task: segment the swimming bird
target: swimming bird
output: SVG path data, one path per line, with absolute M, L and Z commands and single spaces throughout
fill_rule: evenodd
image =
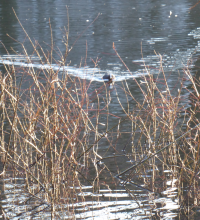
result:
M 116 77 L 112 74 L 105 74 L 103 77 L 104 81 L 105 79 L 108 80 L 110 82 L 112 82 L 115 78 Z

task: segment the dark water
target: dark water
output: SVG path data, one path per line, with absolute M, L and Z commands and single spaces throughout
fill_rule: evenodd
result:
M 198 6 L 190 11 L 189 9 L 197 1 L 169 1 L 165 2 L 155 1 L 128 1 L 124 2 L 118 1 L 95 2 L 91 1 L 44 1 L 11 1 L 7 2 L 3 0 L 0 4 L 1 10 L 0 39 L 10 52 L 12 47 L 15 51 L 22 52 L 22 49 L 19 44 L 6 36 L 8 34 L 19 42 L 29 41 L 25 37 L 25 35 L 16 19 L 12 9 L 13 8 L 25 29 L 33 41 L 38 41 L 40 45 L 47 50 L 49 50 L 48 46 L 43 42 L 50 44 L 51 35 L 49 25 L 50 20 L 53 32 L 53 37 L 55 45 L 64 53 L 64 49 L 62 41 L 64 25 L 67 29 L 68 22 L 66 5 L 68 6 L 69 18 L 69 46 L 73 46 L 68 58 L 69 63 L 71 60 L 71 65 L 79 65 L 82 58 L 86 58 L 86 47 L 87 49 L 87 64 L 92 67 L 94 66 L 91 59 L 99 59 L 98 65 L 100 69 L 105 70 L 113 69 L 110 63 L 116 64 L 121 63 L 112 48 L 113 41 L 118 52 L 132 72 L 139 70 L 140 66 L 132 61 L 141 59 L 141 46 L 143 53 L 143 57 L 155 55 L 154 50 L 158 53 L 169 56 L 173 54 L 178 50 L 185 51 L 195 48 L 198 40 L 187 34 L 199 26 Z M 1 44 L 0 51 L 1 55 L 7 53 Z M 30 46 L 28 49 L 29 55 L 33 50 Z M 125 69 L 122 65 L 121 69 Z
M 123 1 L 114 0 L 106 1 L 85 1 L 79 0 L 75 1 L 57 0 L 32 0 L 28 1 L 20 0 L 16 1 L 12 0 L 6 1 L 4 0 L 0 2 L 0 39 L 11 55 L 16 53 L 13 51 L 23 54 L 23 50 L 21 46 L 18 42 L 24 42 L 30 56 L 33 50 L 14 14 L 12 8 L 14 9 L 24 28 L 33 41 L 37 41 L 42 46 L 45 51 L 50 51 L 51 36 L 49 22 L 50 20 L 55 48 L 59 49 L 64 55 L 65 49 L 63 45 L 64 27 L 68 27 L 68 16 L 69 14 L 69 47 L 72 48 L 67 58 L 67 62 L 71 67 L 75 67 L 79 66 L 82 59 L 82 66 L 86 65 L 92 68 L 95 66 L 92 60 L 97 61 L 97 66 L 102 73 L 108 72 L 120 77 L 119 81 L 126 75 L 130 74 L 115 53 L 112 47 L 114 42 L 117 51 L 130 70 L 133 76 L 143 72 L 144 69 L 142 59 L 151 67 L 152 74 L 157 73 L 160 64 L 155 52 L 163 56 L 163 64 L 166 74 L 170 74 L 168 81 L 170 88 L 174 88 L 178 77 L 177 70 L 181 71 L 183 67 L 188 65 L 188 61 L 192 59 L 193 72 L 197 71 L 194 64 L 198 63 L 200 31 L 200 15 L 199 17 L 200 4 L 190 10 L 190 8 L 198 1 L 192 0 L 187 0 L 149 1 L 145 0 Z M 112 219 L 124 219 L 132 218 L 130 211 L 136 208 L 138 204 L 125 199 L 119 200 L 119 203 L 101 204 L 101 206 L 95 205 L 103 210 L 102 216 L 105 217 L 109 212 Z M 131 80 L 127 81 L 131 91 L 136 98 L 140 99 L 141 95 L 136 86 Z M 117 106 L 115 98 L 111 105 L 113 110 L 112 114 L 117 114 L 121 117 L 125 113 Z M 169 199 L 166 203 L 165 211 L 173 207 L 178 208 L 176 201 Z M 134 213 L 134 217 L 140 219 L 141 216 L 147 216 L 150 214 L 142 209 L 138 209 L 140 214 Z M 99 211 L 92 213 L 88 212 L 86 216 L 89 220 L 92 215 L 98 219 Z M 99 76 L 92 84 L 92 89 L 100 86 L 102 82 L 98 82 Z M 112 194 L 113 197 L 128 197 L 128 195 L 116 191 L 116 194 Z M 3 45 L 0 45 L 0 56 L 6 55 L 7 53 Z M 6 181 L 5 190 L 7 194 L 12 187 Z M 118 214 L 112 215 L 112 206 L 116 206 L 118 210 Z M 138 190 L 138 195 L 145 200 L 145 194 Z M 106 150 L 109 144 L 106 141 L 101 144 Z M 165 216 L 167 220 L 177 215 L 170 214 Z M 76 75 L 82 75 L 82 73 L 74 71 Z M 119 119 L 113 119 L 113 124 Z M 55 52 L 55 59 L 59 58 Z M 91 191 L 87 187 L 86 193 Z M 112 90 L 111 95 L 116 96 Z M 123 96 L 118 95 L 123 101 Z M 187 92 L 185 101 L 187 104 Z M 123 217 L 125 212 L 127 217 Z M 68 7 L 68 15 L 66 6 Z

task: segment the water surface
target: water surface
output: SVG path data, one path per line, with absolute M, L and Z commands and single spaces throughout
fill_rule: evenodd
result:
M 22 28 L 19 24 L 12 10 L 14 9 L 21 23 L 33 42 L 39 43 L 45 51 L 50 51 L 51 38 L 50 21 L 53 35 L 54 47 L 58 53 L 54 53 L 55 59 L 59 59 L 59 50 L 63 55 L 66 49 L 63 45 L 64 36 L 64 27 L 68 28 L 68 15 L 69 17 L 69 46 L 71 50 L 67 58 L 65 67 L 59 66 L 56 62 L 51 67 L 47 66 L 45 68 L 53 68 L 60 71 L 60 76 L 65 69 L 73 76 L 92 81 L 90 93 L 103 85 L 102 76 L 106 73 L 116 75 L 115 88 L 110 90 L 112 99 L 109 112 L 120 117 L 126 116 L 119 105 L 115 89 L 121 90 L 121 81 L 127 80 L 130 90 L 136 99 L 143 100 L 142 95 L 133 79 L 142 80 L 142 75 L 147 74 L 144 63 L 148 66 L 150 73 L 156 76 L 160 71 L 161 62 L 167 78 L 168 83 L 173 95 L 177 94 L 177 81 L 184 73 L 183 69 L 189 67 L 194 74 L 200 70 L 194 64 L 198 63 L 200 35 L 200 27 L 199 6 L 189 10 L 196 2 L 195 0 L 161 1 L 153 1 L 141 0 L 121 2 L 117 0 L 103 1 L 80 1 L 48 0 L 38 1 L 34 0 L 28 1 L 19 0 L 17 1 L 9 0 L 9 3 L 5 1 L 0 2 L 0 39 L 3 44 L 0 45 L 0 62 L 24 67 L 29 65 L 24 58 L 24 52 L 19 42 L 23 42 L 32 61 L 33 49 Z M 130 184 L 130 194 L 125 191 L 123 185 L 116 188 L 112 186 L 110 190 L 102 189 L 97 193 L 92 192 L 92 186 L 83 187 L 84 193 L 77 196 L 86 198 L 85 203 L 75 203 L 72 209 L 77 209 L 76 219 L 100 219 L 104 218 L 117 219 L 142 219 L 147 218 L 159 212 L 163 219 L 172 219 L 178 216 L 179 204 L 177 197 L 178 192 L 176 186 L 177 179 L 173 177 L 171 171 L 165 169 L 165 174 L 169 179 L 161 195 L 156 195 L 149 191 Z M 12 184 L 5 178 L 4 183 L 4 196 L 2 200 L 2 205 L 12 219 L 17 219 L 16 215 L 19 200 L 24 201 L 27 196 L 16 189 L 24 183 L 22 178 Z M 122 129 L 126 133 L 117 144 L 116 148 L 121 153 L 121 149 L 130 137 L 129 129 L 124 122 Z M 112 156 L 113 152 L 109 147 L 109 143 L 104 139 L 100 142 L 99 155 L 107 152 L 106 156 Z M 135 162 L 129 160 L 124 156 L 120 165 L 121 172 Z M 182 94 L 184 98 L 181 103 L 186 108 L 190 107 L 189 100 L 189 93 L 186 89 Z M 115 161 L 104 162 L 110 169 L 116 172 Z M 118 96 L 127 111 L 126 100 L 122 92 Z M 129 69 L 125 67 L 113 49 L 113 42 L 118 53 Z M 119 119 L 114 117 L 108 122 L 111 128 Z M 33 67 L 44 68 L 36 59 Z M 30 208 L 22 203 L 20 213 L 26 208 Z M 130 105 L 133 109 L 136 103 L 130 99 Z M 185 80 L 184 87 L 189 88 L 190 84 Z M 20 219 L 26 219 L 27 215 L 23 213 Z M 131 193 L 135 195 L 134 199 L 130 199 Z M 106 94 L 102 90 L 101 99 Z M 106 120 L 106 116 L 102 116 L 102 120 Z M 67 15 L 66 4 L 69 10 Z M 149 177 L 152 171 L 150 167 Z M 5 46 L 9 52 L 8 56 Z M 103 124 L 102 130 L 106 128 Z M 99 198 L 94 202 L 94 198 Z

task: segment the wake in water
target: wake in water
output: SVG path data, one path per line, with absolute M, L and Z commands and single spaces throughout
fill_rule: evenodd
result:
M 24 56 L 17 56 L 5 55 L 0 58 L 0 63 L 6 65 L 11 65 L 18 66 L 26 68 L 31 68 L 44 69 L 48 70 L 53 69 L 54 71 L 65 72 L 70 75 L 81 78 L 81 79 L 85 79 L 93 81 L 98 81 L 100 82 L 109 81 L 109 79 L 105 78 L 105 74 L 108 75 L 114 75 L 113 81 L 122 81 L 128 79 L 139 77 L 140 77 L 145 74 L 141 73 L 137 73 L 133 74 L 128 72 L 114 71 L 109 70 L 105 71 L 103 71 L 97 68 L 93 68 L 87 67 L 89 66 L 79 68 L 68 66 L 61 66 L 54 64 L 48 65 L 50 64 L 40 64 L 39 62 L 40 60 L 36 57 L 32 57 L 28 59 Z M 29 60 L 29 63 L 27 63 L 27 60 Z M 31 64 L 30 62 L 31 59 Z
M 26 68 L 30 68 L 45 69 L 47 70 L 52 69 L 61 72 L 65 72 L 70 75 L 81 78 L 82 79 L 86 79 L 92 81 L 96 81 L 100 82 L 109 81 L 109 79 L 103 78 L 105 74 L 114 76 L 113 82 L 116 81 L 122 81 L 127 79 L 131 79 L 141 77 L 145 75 L 152 74 L 157 74 L 160 72 L 160 68 L 161 64 L 165 72 L 169 72 L 189 66 L 192 67 L 191 61 L 193 54 L 200 51 L 199 47 L 200 43 L 198 40 L 198 45 L 194 48 L 189 49 L 185 51 L 180 52 L 179 49 L 170 55 L 163 55 L 162 57 L 157 55 L 148 56 L 140 60 L 133 60 L 133 63 L 139 64 L 142 68 L 135 72 L 121 71 L 120 67 L 113 70 L 101 70 L 97 68 L 91 68 L 87 66 L 79 68 L 74 67 L 70 66 L 60 66 L 56 64 L 41 64 L 39 58 L 35 56 L 28 57 L 21 55 L 3 55 L 0 59 L 0 63 L 5 65 L 9 65 L 20 66 Z M 196 39 L 200 39 L 200 28 L 196 28 L 198 29 L 192 31 L 187 35 L 192 36 Z M 113 64 L 114 66 L 119 65 L 117 64 Z

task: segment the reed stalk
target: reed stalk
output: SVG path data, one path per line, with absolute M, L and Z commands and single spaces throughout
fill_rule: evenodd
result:
M 162 56 L 158 55 L 160 62 L 160 67 L 156 76 L 151 74 L 151 69 L 145 65 L 144 72 L 149 73 L 138 79 L 134 79 L 115 84 L 112 91 L 107 84 L 103 84 L 99 88 L 91 89 L 91 82 L 70 76 L 62 68 L 66 63 L 69 50 L 68 39 L 69 29 L 65 30 L 66 36 L 65 41 L 66 52 L 57 63 L 61 68 L 55 71 L 52 65 L 54 61 L 53 54 L 54 50 L 53 36 L 50 46 L 50 51 L 46 53 L 37 42 L 33 42 L 18 20 L 33 48 L 32 56 L 36 56 L 41 64 L 47 64 L 51 68 L 36 69 L 32 67 L 19 67 L 4 64 L 4 72 L 0 73 L 1 90 L 0 99 L 1 122 L 0 143 L 0 153 L 3 164 L 2 177 L 9 178 L 12 185 L 20 181 L 21 189 L 26 198 L 23 204 L 32 203 L 32 208 L 28 207 L 28 214 L 33 217 L 43 212 L 50 213 L 50 219 L 67 217 L 75 220 L 77 212 L 76 208 L 78 203 L 87 204 L 88 198 L 84 191 L 84 186 L 91 186 L 93 194 L 99 193 L 103 187 L 112 192 L 113 188 L 123 187 L 127 192 L 132 200 L 137 200 L 133 190 L 136 186 L 145 191 L 150 205 L 157 196 L 162 197 L 168 189 L 176 188 L 176 196 L 179 207 L 179 220 L 186 216 L 190 218 L 194 217 L 199 204 L 199 148 L 200 144 L 199 135 L 199 81 L 192 76 L 190 70 L 187 66 L 182 70 L 181 77 L 177 81 L 176 87 L 170 88 L 168 81 L 169 79 L 162 68 Z M 191 105 L 187 108 L 182 104 L 185 92 L 190 94 Z M 23 55 L 28 63 L 32 62 L 23 43 L 20 43 L 23 51 Z M 133 92 L 129 83 L 140 91 L 141 96 L 138 101 Z M 120 109 L 119 113 L 112 110 L 112 99 L 118 100 L 115 108 Z M 193 89 L 185 88 L 184 83 L 185 76 L 190 83 Z M 17 212 L 15 217 L 25 216 L 25 212 Z M 113 45 L 114 51 L 125 66 L 124 62 Z M 155 216 L 154 210 L 156 202 L 151 210 L 151 217 Z M 104 197 L 100 196 L 92 199 L 99 201 Z M 162 211 L 157 211 L 156 215 L 162 216 Z M 106 146 L 106 150 L 101 150 Z

